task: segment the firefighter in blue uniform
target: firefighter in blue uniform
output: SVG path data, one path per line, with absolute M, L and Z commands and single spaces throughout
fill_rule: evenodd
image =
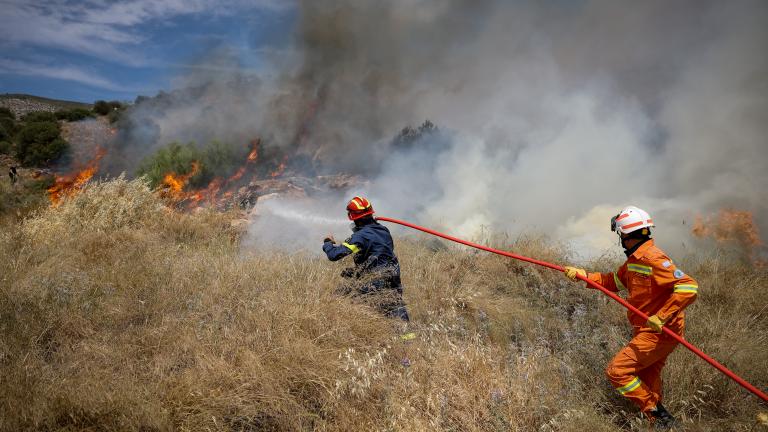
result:
M 374 211 L 369 201 L 362 197 L 356 196 L 347 204 L 348 218 L 354 222 L 353 235 L 341 244 L 337 245 L 331 236 L 324 239 L 323 250 L 330 261 L 336 261 L 352 254 L 355 266 L 344 270 L 341 275 L 352 280 L 356 291 L 356 295 L 377 297 L 376 308 L 386 316 L 399 318 L 407 322 L 409 318 L 402 297 L 402 288 L 399 263 L 394 251 L 393 239 L 388 229 L 376 221 L 373 216 Z

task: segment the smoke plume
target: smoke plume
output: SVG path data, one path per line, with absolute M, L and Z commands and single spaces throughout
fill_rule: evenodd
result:
M 622 206 L 633 204 L 650 211 L 658 226 L 657 235 L 670 250 L 690 243 L 689 229 L 696 216 L 730 208 L 752 212 L 760 230 L 768 230 L 768 207 L 763 194 L 768 186 L 768 50 L 768 4 L 761 1 L 618 2 L 606 0 L 578 2 L 525 2 L 449 0 L 306 0 L 298 3 L 292 42 L 271 59 L 272 77 L 243 76 L 232 53 L 211 55 L 183 85 L 196 89 L 154 111 L 135 110 L 134 121 L 146 129 L 139 140 L 146 149 L 173 140 L 207 141 L 214 138 L 243 143 L 256 136 L 305 164 L 296 166 L 310 174 L 343 172 L 364 175 L 371 180 L 364 188 L 347 192 L 368 194 L 379 214 L 407 218 L 461 235 L 475 235 L 481 228 L 514 233 L 537 231 L 599 251 L 615 244 L 607 222 Z M 428 118 L 440 129 L 402 147 L 393 138 L 405 125 L 418 126 Z M 327 197 L 320 216 L 342 217 L 345 195 Z M 283 220 L 280 230 L 302 222 Z

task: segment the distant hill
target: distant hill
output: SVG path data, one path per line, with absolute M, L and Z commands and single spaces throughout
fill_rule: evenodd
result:
M 48 111 L 52 112 L 57 110 L 78 108 L 91 109 L 93 104 L 70 101 L 51 99 L 25 94 L 0 94 L 0 107 L 6 107 L 13 111 L 17 118 L 22 116 L 27 113 L 34 111 Z

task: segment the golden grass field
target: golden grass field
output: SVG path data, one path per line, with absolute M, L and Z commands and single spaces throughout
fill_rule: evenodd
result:
M 3 217 L 0 254 L 0 430 L 81 431 L 141 430 L 148 431 L 591 431 L 644 430 L 648 427 L 634 408 L 613 391 L 603 373 L 604 365 L 631 335 L 623 309 L 597 292 L 568 281 L 559 273 L 484 253 L 441 244 L 419 236 L 396 239 L 415 340 L 400 341 L 402 327 L 365 306 L 334 294 L 343 263 L 330 263 L 319 255 L 263 253 L 240 247 L 240 232 L 230 227 L 233 214 L 208 212 L 181 214 L 170 210 L 141 182 L 118 179 L 96 184 L 56 208 L 46 208 L 23 217 Z M 762 389 L 768 387 L 768 280 L 766 271 L 715 253 L 675 258 L 701 284 L 700 296 L 688 312 L 688 339 Z M 766 431 L 754 418 L 766 405 L 683 348 L 677 349 L 665 370 L 666 406 L 683 421 L 686 431 Z M 499 247 L 562 264 L 565 251 L 547 240 L 533 237 L 494 243 Z M 603 260 L 592 264 L 594 270 L 609 270 L 620 263 Z

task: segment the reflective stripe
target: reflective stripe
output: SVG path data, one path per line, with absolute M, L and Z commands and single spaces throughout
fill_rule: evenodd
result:
M 639 377 L 635 377 L 631 382 L 621 387 L 617 388 L 617 390 L 620 394 L 625 395 L 625 394 L 634 390 L 638 388 L 641 384 L 642 383 Z
M 351 250 L 353 253 L 357 253 L 361 250 L 360 249 L 357 245 L 344 242 L 343 245 L 344 246 Z
M 625 288 L 619 279 L 617 273 L 613 273 L 614 281 L 616 286 L 618 290 L 624 290 Z
M 698 291 L 698 287 L 697 285 L 689 284 L 679 284 L 674 286 L 674 292 L 689 293 L 697 293 Z
M 646 275 L 651 275 L 652 273 L 652 269 L 651 267 L 638 264 L 628 264 L 627 267 L 628 270 Z

